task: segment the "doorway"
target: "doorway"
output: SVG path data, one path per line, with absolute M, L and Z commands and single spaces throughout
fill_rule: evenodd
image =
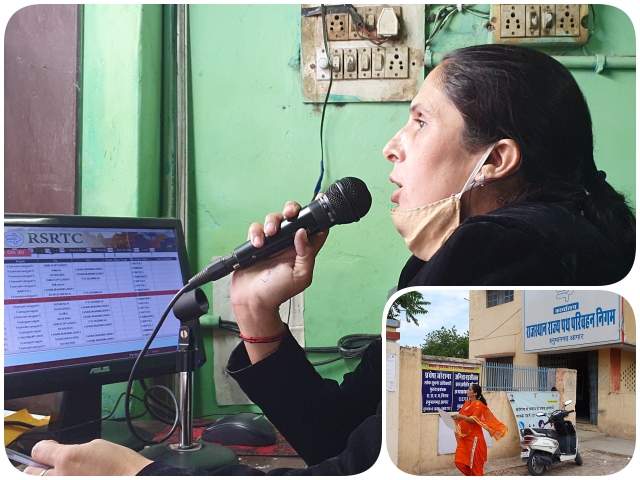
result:
M 575 369 L 577 372 L 576 397 L 575 401 L 576 423 L 583 423 L 597 425 L 598 397 L 598 350 L 592 351 L 577 352 L 568 354 L 568 368 Z
M 576 370 L 577 374 L 576 391 L 576 398 L 573 399 L 576 413 L 576 423 L 597 425 L 598 419 L 598 350 L 587 351 L 571 352 L 559 354 L 538 355 L 539 366 L 550 368 L 567 368 Z

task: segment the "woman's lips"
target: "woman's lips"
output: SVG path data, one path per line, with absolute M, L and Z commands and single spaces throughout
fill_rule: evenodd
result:
M 392 193 L 391 198 L 391 202 L 398 204 L 399 202 L 399 198 L 401 187 L 400 187 Z
M 391 202 L 396 203 L 397 205 L 402 185 L 400 184 L 391 177 L 389 177 L 389 181 L 394 184 L 398 187 L 392 194 L 391 197 Z

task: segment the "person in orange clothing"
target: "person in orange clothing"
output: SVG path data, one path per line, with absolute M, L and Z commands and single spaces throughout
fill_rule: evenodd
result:
M 455 420 L 457 446 L 454 459 L 455 466 L 466 476 L 484 476 L 484 464 L 487 459 L 487 447 L 482 430 L 486 429 L 492 437 L 498 440 L 504 437 L 508 432 L 508 427 L 496 419 L 487 406 L 486 400 L 482 394 L 482 388 L 477 384 L 471 384 L 467 392 L 468 399 L 463 405 L 459 413 L 451 416 Z

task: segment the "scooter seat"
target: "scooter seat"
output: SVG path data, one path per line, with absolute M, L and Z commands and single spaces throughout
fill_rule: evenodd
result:
M 534 428 L 530 428 L 533 432 L 535 432 L 536 436 L 544 436 L 555 439 L 558 439 L 559 437 L 558 433 L 555 430 L 551 429 Z

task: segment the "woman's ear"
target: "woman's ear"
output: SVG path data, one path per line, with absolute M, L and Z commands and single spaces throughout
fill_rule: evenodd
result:
M 495 180 L 505 178 L 512 174 L 519 168 L 521 157 L 520 150 L 516 142 L 511 139 L 502 139 L 497 142 L 494 147 L 485 164 L 481 169 L 479 173 L 484 176 L 485 181 Z

